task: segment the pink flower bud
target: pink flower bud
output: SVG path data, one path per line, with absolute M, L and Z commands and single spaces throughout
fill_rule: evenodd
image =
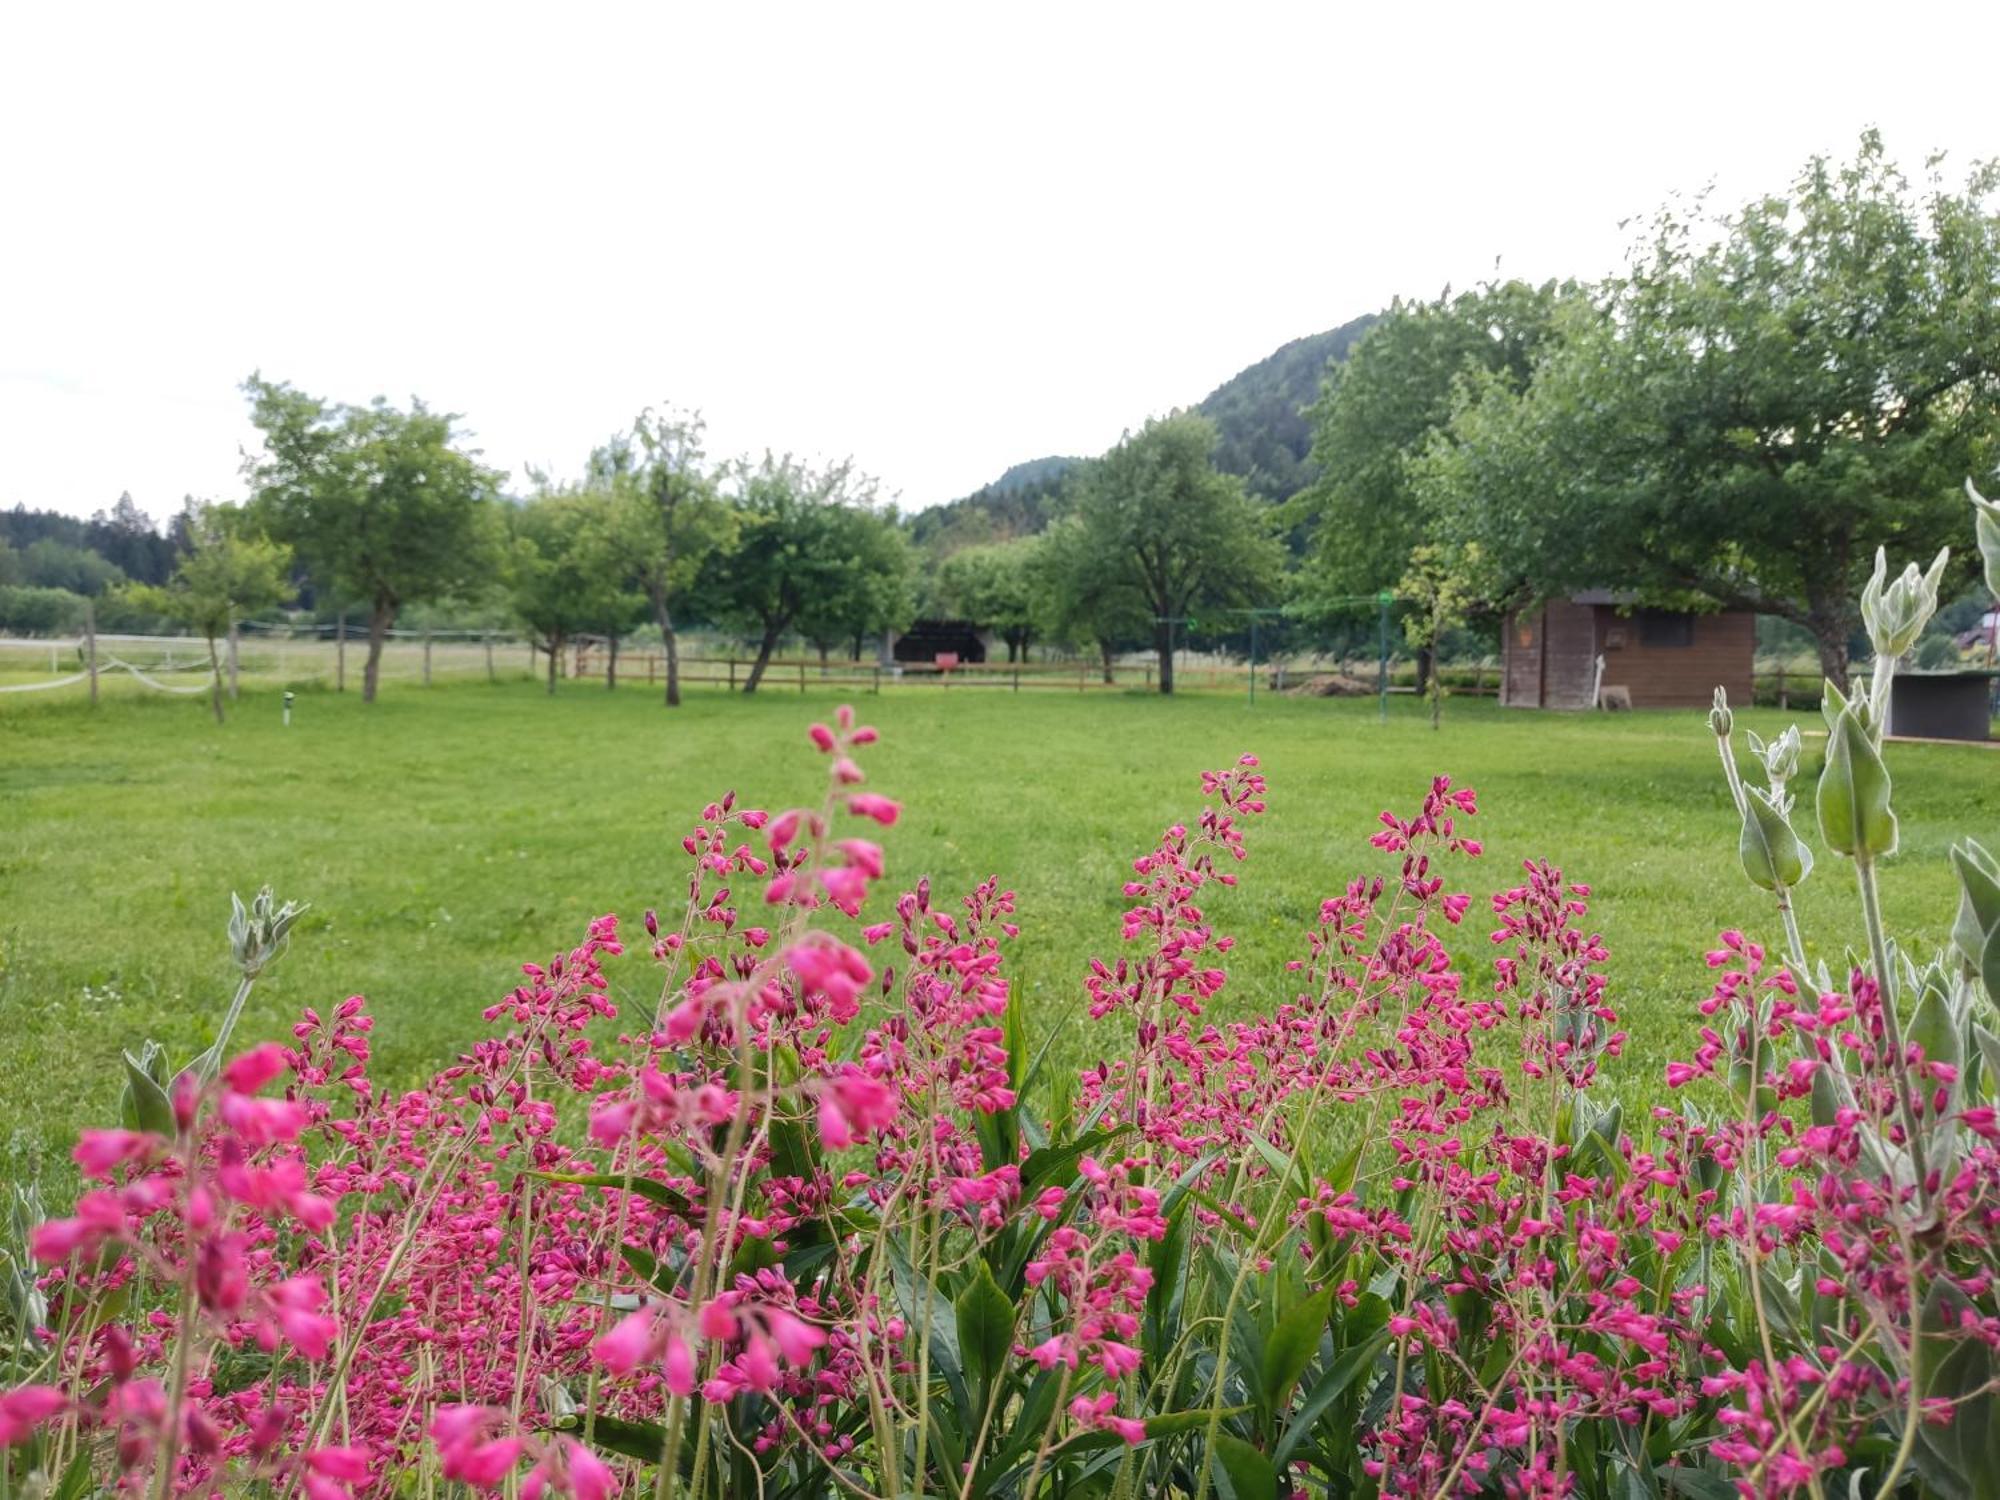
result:
M 243 1094 L 254 1094 L 287 1069 L 290 1056 L 283 1047 L 275 1043 L 265 1043 L 233 1059 L 222 1071 L 223 1080 L 230 1089 Z

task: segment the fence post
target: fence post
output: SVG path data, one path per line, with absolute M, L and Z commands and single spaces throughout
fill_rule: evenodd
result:
M 732 693 L 736 691 L 735 671 L 736 663 L 734 659 L 730 658 L 727 663 L 728 669 L 728 691 Z
M 873 677 L 871 689 L 871 694 L 879 696 L 881 681 L 881 669 L 878 663 L 873 669 Z
M 233 702 L 239 695 L 239 653 L 240 625 L 233 617 L 230 621 L 227 638 L 228 673 L 229 679 L 229 696 Z
M 1012 691 L 1018 694 L 1020 686 L 1020 670 L 1017 664 L 1012 671 Z
M 656 654 L 649 652 L 647 656 L 648 674 L 648 681 L 649 687 L 655 683 L 656 668 L 658 659 Z
M 490 631 L 483 632 L 486 664 L 490 684 L 497 680 L 494 663 L 492 635 Z
M 422 642 L 423 653 L 422 664 L 422 686 L 429 687 L 432 681 L 432 630 L 427 626 L 424 631 Z
M 1786 671 L 1784 661 L 1780 660 L 1777 671 L 1778 706 L 1781 710 L 1788 709 L 1788 690 L 1786 680 Z M 1754 683 L 1753 685 L 1753 703 L 1754 701 Z
M 89 701 L 94 708 L 98 703 L 99 689 L 95 624 L 94 619 L 94 603 L 87 598 L 85 604 L 85 636 L 87 668 L 89 676 Z
M 347 614 L 342 610 L 337 617 L 336 636 L 336 692 L 344 692 L 345 680 L 345 652 L 347 632 Z
M 799 690 L 802 695 L 806 692 L 807 682 L 807 672 L 805 659 L 801 657 L 799 664 Z

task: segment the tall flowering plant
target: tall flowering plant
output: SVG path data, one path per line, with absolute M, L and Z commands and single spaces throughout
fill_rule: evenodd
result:
M 1585 883 L 1532 860 L 1486 900 L 1491 966 L 1466 964 L 1478 798 L 1444 777 L 1372 834 L 1376 865 L 1320 902 L 1277 996 L 1238 995 L 1225 921 L 1270 795 L 1253 756 L 1202 776 L 1202 807 L 1131 863 L 1117 944 L 1083 968 L 1072 1003 L 1101 1049 L 1080 1067 L 1034 1036 L 1006 974 L 1017 898 L 996 879 L 948 902 L 924 882 L 892 895 L 880 833 L 901 815 L 862 770 L 875 734 L 846 711 L 808 731 L 828 778 L 814 806 L 765 812 L 722 797 L 685 834 L 686 899 L 633 934 L 608 915 L 484 1011 L 488 1029 L 423 1087 L 391 1095 L 369 1077 L 372 1019 L 359 997 L 304 1015 L 290 1036 L 170 1069 L 157 1048 L 129 1060 L 125 1121 L 77 1143 L 86 1192 L 55 1219 L 18 1192 L 0 1399 L 0 1494 L 611 1496 L 1297 1497 L 1990 1495 L 2000 1483 L 2000 1312 L 1995 1293 L 2000 865 L 1969 839 L 1952 850 L 1964 894 L 1948 951 L 1923 956 L 1883 930 L 1877 886 L 1897 835 L 1882 737 L 1894 653 L 1935 605 L 1936 569 L 1870 585 L 1877 673 L 1852 700 L 1829 693 L 1829 742 L 1814 801 L 1822 847 L 1854 870 L 1859 938 L 1815 954 L 1791 901 L 1814 864 L 1796 819 L 1804 737 L 1748 738 L 1758 775 L 1743 776 L 1726 703 L 1710 718 L 1739 821 L 1741 868 L 1771 899 L 1780 941 L 1723 933 L 1660 1107 L 1630 1113 L 1606 1090 L 1626 1047 Z M 282 948 L 288 916 L 267 899 L 238 918 L 244 983 Z

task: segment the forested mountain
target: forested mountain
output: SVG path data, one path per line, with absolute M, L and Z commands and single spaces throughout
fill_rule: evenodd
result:
M 1379 320 L 1372 312 L 1324 333 L 1296 339 L 1222 384 L 1195 408 L 1215 422 L 1220 437 L 1214 463 L 1221 471 L 1241 475 L 1252 494 L 1273 502 L 1288 498 L 1309 482 L 1312 424 L 1305 411 L 1318 397 L 1328 363 L 1345 360 L 1354 343 Z
M 1331 330 L 1292 341 L 1216 388 L 1194 408 L 1217 425 L 1219 439 L 1215 462 L 1222 471 L 1242 476 L 1252 495 L 1272 503 L 1288 498 L 1309 482 L 1312 426 L 1305 409 L 1317 400 L 1328 362 L 1346 359 L 1353 344 L 1379 320 L 1372 312 Z M 936 557 L 969 546 L 1037 533 L 1048 525 L 1061 493 L 1064 477 L 1081 460 L 1049 455 L 1011 466 L 1000 478 L 964 498 L 926 508 L 912 517 L 912 539 Z

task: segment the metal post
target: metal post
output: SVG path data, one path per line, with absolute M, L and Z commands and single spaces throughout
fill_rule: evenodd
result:
M 98 704 L 99 690 L 96 639 L 94 616 L 94 603 L 86 598 L 85 607 L 85 635 L 87 668 L 89 675 L 89 700 L 93 707 Z
M 292 717 L 292 711 L 295 695 L 293 691 L 287 689 L 283 694 L 282 722 L 284 727 L 290 728 Z
M 1387 707 L 1389 659 L 1389 608 L 1394 596 L 1386 590 L 1378 594 L 1379 618 L 1379 652 L 1378 675 L 1379 717 L 1381 722 L 1387 723 Z
M 347 618 L 344 610 L 338 614 L 336 633 L 336 692 L 344 692 L 345 680 L 345 651 L 347 632 Z

